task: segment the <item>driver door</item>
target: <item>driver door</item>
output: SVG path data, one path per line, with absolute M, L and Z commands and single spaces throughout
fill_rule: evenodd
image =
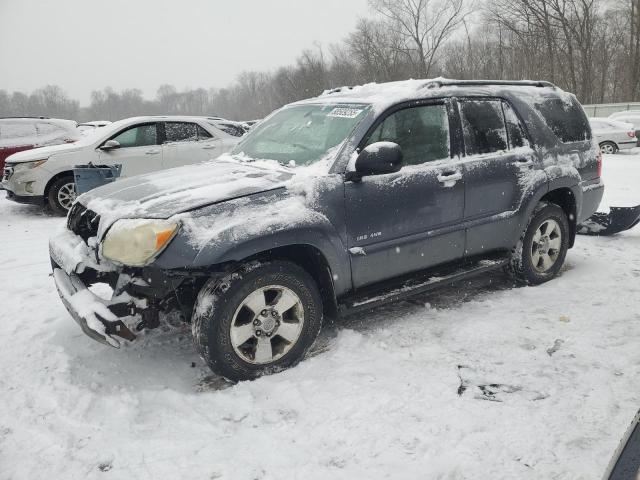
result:
M 151 122 L 129 126 L 109 139 L 118 142 L 121 147 L 106 151 L 100 151 L 99 158 L 99 163 L 102 164 L 112 165 L 121 164 L 122 168 L 120 176 L 127 177 L 160 170 L 163 168 L 162 161 L 162 149 L 158 142 L 157 123 Z
M 382 140 L 397 143 L 403 150 L 403 166 L 399 172 L 363 177 L 361 181 L 345 182 L 345 191 L 348 243 L 351 255 L 352 281 L 356 288 L 463 257 L 464 251 L 465 232 L 461 225 L 464 212 L 464 187 L 459 166 L 452 161 L 448 103 L 440 102 L 403 108 L 392 112 L 378 124 L 365 141 L 363 147 Z

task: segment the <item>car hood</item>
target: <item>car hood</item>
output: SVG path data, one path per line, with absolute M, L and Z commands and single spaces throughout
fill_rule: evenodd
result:
M 80 150 L 84 147 L 84 144 L 79 144 L 79 142 L 67 143 L 57 145 L 40 147 L 16 153 L 7 158 L 7 163 L 21 163 L 44 159 L 49 157 L 54 154 L 63 153 L 68 153 Z
M 93 190 L 79 197 L 81 203 L 101 217 L 100 227 L 103 230 L 116 220 L 122 218 L 168 218 L 174 215 L 212 204 L 252 194 L 283 187 L 294 175 L 292 171 L 281 166 L 276 162 L 246 162 L 227 157 L 227 159 L 209 161 L 201 164 L 185 166 L 119 180 Z

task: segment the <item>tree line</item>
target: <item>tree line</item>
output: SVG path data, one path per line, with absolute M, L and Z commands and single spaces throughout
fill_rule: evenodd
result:
M 359 20 L 354 31 L 341 41 L 328 46 L 316 46 L 301 52 L 295 63 L 270 71 L 245 71 L 228 87 L 179 91 L 171 85 L 160 86 L 153 100 L 145 99 L 140 89 L 115 90 L 109 87 L 92 92 L 89 106 L 82 107 L 58 86 L 47 86 L 30 93 L 0 91 L 0 116 L 44 115 L 75 119 L 81 121 L 103 119 L 112 120 L 139 115 L 172 114 L 221 116 L 229 119 L 246 120 L 260 118 L 287 103 L 317 95 L 327 89 L 348 85 L 440 76 L 462 79 L 545 79 L 577 95 L 582 103 L 628 102 L 640 100 L 640 0 L 484 0 L 399 0 L 369 0 L 372 14 Z

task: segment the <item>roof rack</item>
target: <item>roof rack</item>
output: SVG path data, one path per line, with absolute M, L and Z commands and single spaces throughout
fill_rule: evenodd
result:
M 512 80 L 514 81 L 506 80 L 461 80 L 440 79 L 436 80 L 428 80 L 422 88 L 440 88 L 446 86 L 489 86 L 493 85 L 502 86 L 529 86 L 542 88 L 546 87 L 553 88 L 557 88 L 553 83 L 546 81 Z

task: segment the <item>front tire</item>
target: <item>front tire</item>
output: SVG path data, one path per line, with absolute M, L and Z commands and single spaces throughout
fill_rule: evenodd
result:
M 298 265 L 285 261 L 270 261 L 265 263 L 244 264 L 240 269 L 221 279 L 215 278 L 206 283 L 198 295 L 192 319 L 192 329 L 195 346 L 201 356 L 214 373 L 233 381 L 250 380 L 264 375 L 278 372 L 296 365 L 300 361 L 316 339 L 322 325 L 322 303 L 318 287 L 310 275 Z
M 47 198 L 48 204 L 53 212 L 59 215 L 66 215 L 71 206 L 75 200 L 76 196 L 75 184 L 73 176 L 65 176 L 57 179 L 53 182 L 49 188 Z
M 508 270 L 511 275 L 520 283 L 530 285 L 537 285 L 548 281 L 556 277 L 563 265 L 568 251 L 570 230 L 566 214 L 562 208 L 556 204 L 541 202 L 534 210 L 528 226 L 513 252 Z

